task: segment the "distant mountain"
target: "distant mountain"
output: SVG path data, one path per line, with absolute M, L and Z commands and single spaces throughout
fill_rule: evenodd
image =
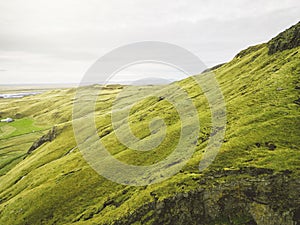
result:
M 111 80 L 107 83 L 109 84 L 113 84 L 128 85 L 132 85 L 137 86 L 142 85 L 140 86 L 149 85 L 164 85 L 169 84 L 176 81 L 175 79 L 167 79 L 156 77 L 148 77 L 146 78 L 139 79 L 133 80 L 114 80 L 116 81 Z

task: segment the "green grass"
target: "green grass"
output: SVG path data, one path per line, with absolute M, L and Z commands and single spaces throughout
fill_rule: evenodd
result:
M 33 119 L 29 118 L 24 118 L 18 119 L 10 123 L 0 123 L 0 155 L 1 153 L 0 162 L 0 176 L 3 175 L 20 162 L 27 152 L 35 140 L 42 136 L 44 132 L 43 131 L 48 129 L 44 126 L 36 126 Z
M 201 128 L 195 153 L 182 170 L 174 176 L 160 183 L 143 187 L 131 187 L 118 184 L 99 176 L 85 161 L 76 146 L 71 120 L 75 89 L 52 90 L 37 96 L 14 100 L 0 100 L 0 110 L 4 116 L 12 116 L 18 113 L 25 117 L 10 124 L 0 124 L 0 128 L 7 126 L 0 134 L 0 203 L 0 224 L 14 225 L 25 224 L 110 224 L 114 221 L 136 211 L 139 207 L 157 200 L 160 201 L 200 187 L 206 188 L 214 184 L 208 183 L 201 185 L 197 181 L 216 171 L 238 171 L 242 168 L 248 167 L 272 169 L 276 172 L 291 169 L 293 178 L 299 178 L 300 152 L 300 134 L 299 105 L 294 102 L 300 95 L 296 86 L 300 84 L 300 47 L 268 54 L 269 49 L 267 44 L 261 44 L 241 52 L 231 61 L 214 70 L 225 99 L 227 112 L 227 126 L 225 140 L 216 159 L 207 170 L 200 173 L 198 167 L 207 143 L 207 138 L 211 131 L 211 116 L 207 99 L 191 77 L 168 86 L 158 87 L 129 87 L 128 95 L 132 96 L 131 101 L 136 101 L 151 88 L 160 95 L 174 94 L 179 100 L 184 98 L 176 92 L 172 92 L 173 85 L 180 85 L 188 94 L 197 107 Z M 140 138 L 147 139 L 150 133 L 148 126 L 150 121 L 157 116 L 162 116 L 167 124 L 167 135 L 161 145 L 149 152 L 138 152 L 128 148 L 119 142 L 111 123 L 111 106 L 115 97 L 122 91 L 121 87 L 111 87 L 106 89 L 97 100 L 95 118 L 98 133 L 103 143 L 114 157 L 124 162 L 137 165 L 149 165 L 163 159 L 173 151 L 180 131 L 180 120 L 176 111 L 167 101 L 159 101 L 153 96 L 138 102 L 130 111 L 129 123 L 133 133 Z M 27 157 L 26 152 L 33 142 L 45 133 L 38 131 L 58 125 L 59 134 L 54 141 L 44 144 Z M 247 173 L 226 178 L 216 178 L 214 182 L 221 183 L 250 176 Z M 123 98 L 116 106 L 121 116 L 123 107 L 129 104 L 128 98 Z M 234 218 L 236 225 L 249 218 Z M 84 87 L 87 96 L 95 86 Z M 270 142 L 277 147 L 270 150 Z M 121 125 L 118 131 L 125 132 Z M 159 170 L 155 175 L 160 176 Z
M 23 118 L 21 119 L 15 119 L 13 122 L 9 123 L 0 123 L 0 131 L 1 129 L 2 133 L 0 133 L 0 139 L 5 139 L 21 135 L 32 133 L 46 129 L 45 127 L 37 126 L 34 124 L 34 120 L 30 118 Z

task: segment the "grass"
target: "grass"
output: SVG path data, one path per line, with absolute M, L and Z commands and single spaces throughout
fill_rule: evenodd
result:
M 0 149 L 1 153 L 0 162 L 0 175 L 3 175 L 20 162 L 25 155 L 32 144 L 36 140 L 43 134 L 46 127 L 36 126 L 33 119 L 29 118 L 24 118 L 18 119 L 10 123 L 0 123 Z
M 1 134 L 0 132 L 0 139 L 5 139 L 13 137 L 30 133 L 33 133 L 38 131 L 45 130 L 45 127 L 36 126 L 34 123 L 34 120 L 30 118 L 23 118 L 21 119 L 16 119 L 12 122 L 7 124 L 2 122 L 1 124 L 0 122 L 0 128 L 2 132 Z
M 241 168 L 250 167 L 272 169 L 276 172 L 287 170 L 293 171 L 293 177 L 299 177 L 300 156 L 299 158 L 300 134 L 299 105 L 293 101 L 299 99 L 299 90 L 295 87 L 300 84 L 300 47 L 268 54 L 268 44 L 262 44 L 244 51 L 229 62 L 214 70 L 226 102 L 227 114 L 227 126 L 225 140 L 216 159 L 207 170 L 200 173 L 198 169 L 199 162 L 203 155 L 211 129 L 209 105 L 203 93 L 191 77 L 168 86 L 140 87 L 128 87 L 127 98 L 121 98 L 115 106 L 119 110 L 117 115 L 117 131 L 112 127 L 111 106 L 115 98 L 125 87 L 113 86 L 106 89 L 97 99 L 95 118 L 98 133 L 103 143 L 114 157 L 124 162 L 137 165 L 149 165 L 166 158 L 174 149 L 180 130 L 180 121 L 177 111 L 165 100 L 159 101 L 158 97 L 150 97 L 138 102 L 130 111 L 129 124 L 135 135 L 146 140 L 150 136 L 149 122 L 158 116 L 162 116 L 167 126 L 167 134 L 162 143 L 152 151 L 142 152 L 135 151 L 122 144 L 116 136 L 116 131 L 126 136 L 126 131 L 122 123 L 122 113 L 125 113 L 124 106 L 136 101 L 150 90 L 159 96 L 172 94 L 179 99 L 185 99 L 177 92 L 173 92 L 174 84 L 184 88 L 196 106 L 201 126 L 196 150 L 192 157 L 181 171 L 167 180 L 153 185 L 138 187 L 126 186 L 112 182 L 97 174 L 83 158 L 76 146 L 71 120 L 75 89 L 52 90 L 39 95 L 17 100 L 0 100 L 0 110 L 4 116 L 11 116 L 19 113 L 25 117 L 10 124 L 1 124 L 0 154 L 0 224 L 14 225 L 25 224 L 110 224 L 114 221 L 132 213 L 145 204 L 173 197 L 179 193 L 194 190 L 200 187 L 207 188 L 211 183 L 200 185 L 198 180 L 215 171 L 237 171 Z M 26 152 L 33 142 L 43 135 L 42 129 L 58 126 L 59 134 L 54 141 L 44 144 L 27 157 Z M 225 179 L 243 179 L 244 174 L 237 175 Z M 87 96 L 95 86 L 84 87 Z M 225 182 L 223 178 L 216 178 L 214 182 Z M 236 217 L 236 224 L 241 224 L 242 218 Z M 137 141 L 134 147 L 145 146 Z M 270 150 L 270 143 L 277 148 Z M 155 176 L 161 175 L 159 170 Z

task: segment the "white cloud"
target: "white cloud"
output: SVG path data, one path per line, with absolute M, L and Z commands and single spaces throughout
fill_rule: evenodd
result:
M 78 82 L 85 71 L 97 58 L 116 47 L 133 42 L 145 40 L 165 41 L 179 45 L 195 53 L 209 66 L 222 62 L 227 61 L 243 48 L 256 43 L 266 41 L 284 29 L 297 22 L 300 6 L 299 0 L 271 0 L 267 1 L 251 0 L 234 0 L 230 1 L 220 0 L 179 0 L 175 1 L 145 0 L 112 0 L 108 1 L 90 0 L 27 0 L 0 1 L 0 68 L 6 72 L 0 71 L 1 83 L 44 82 Z

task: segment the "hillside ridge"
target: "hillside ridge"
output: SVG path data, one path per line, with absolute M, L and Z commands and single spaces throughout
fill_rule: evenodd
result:
M 200 173 L 199 165 L 211 134 L 211 116 L 210 107 L 205 95 L 192 77 L 165 86 L 111 86 L 104 88 L 95 105 L 95 120 L 97 131 L 102 143 L 115 158 L 125 163 L 140 166 L 151 165 L 167 157 L 176 147 L 181 128 L 180 118 L 176 110 L 165 98 L 151 97 L 140 100 L 141 96 L 150 91 L 159 92 L 160 96 L 172 95 L 178 99 L 184 100 L 180 94 L 173 91 L 175 86 L 184 89 L 197 109 L 201 126 L 195 152 L 185 166 L 175 175 L 160 183 L 138 187 L 122 185 L 111 181 L 97 174 L 85 160 L 77 147 L 72 126 L 72 105 L 75 100 L 76 89 L 51 90 L 37 95 L 19 99 L 0 99 L 0 109 L 2 117 L 19 117 L 13 123 L 0 125 L 0 224 L 13 225 L 68 224 L 82 225 L 99 224 L 220 224 L 241 224 L 276 225 L 300 223 L 299 213 L 300 169 L 300 128 L 299 112 L 300 86 L 300 46 L 295 46 L 291 48 L 281 47 L 271 54 L 269 42 L 240 51 L 231 61 L 198 76 L 206 76 L 215 75 L 225 99 L 227 114 L 226 134 L 217 157 L 207 169 Z M 131 101 L 137 101 L 130 112 L 128 121 L 133 134 L 142 140 L 150 137 L 149 123 L 155 118 L 162 117 L 167 127 L 167 133 L 161 145 L 150 151 L 141 152 L 130 149 L 119 142 L 111 122 L 111 108 L 117 95 L 126 89 Z M 129 103 L 124 96 L 116 106 L 120 112 Z M 95 85 L 82 88 L 87 96 L 99 86 Z M 33 145 L 34 150 L 27 154 Z M 123 132 L 122 126 L 116 128 Z M 157 176 L 161 176 L 158 170 Z

